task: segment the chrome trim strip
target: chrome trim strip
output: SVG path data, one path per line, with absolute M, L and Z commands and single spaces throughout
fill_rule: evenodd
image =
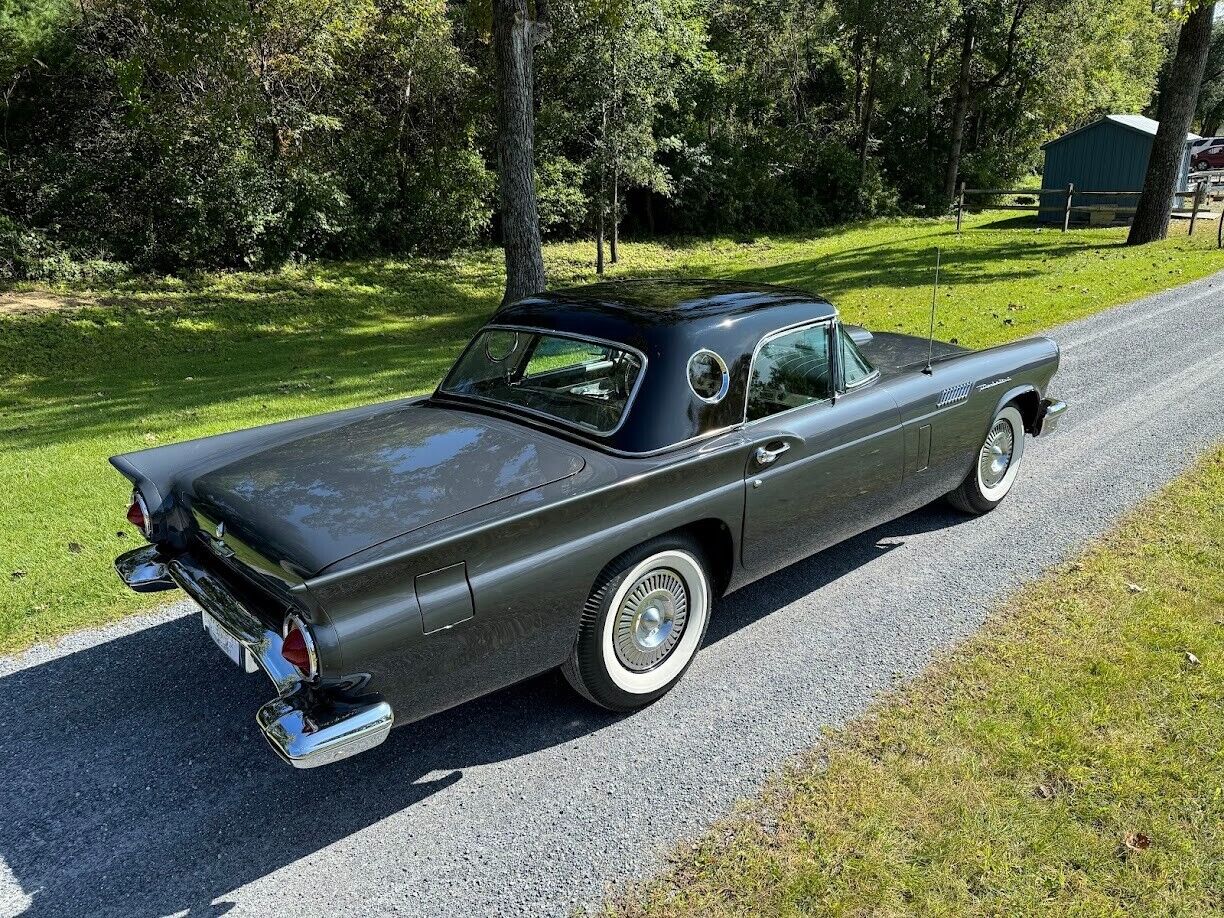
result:
M 133 487 L 133 497 L 141 512 L 143 521 L 143 525 L 140 530 L 147 540 L 152 534 L 152 520 L 147 503 L 137 487 Z
M 462 401 L 473 401 L 507 410 L 510 414 L 525 413 L 544 419 L 555 425 L 574 430 L 588 437 L 611 437 L 625 424 L 648 371 L 648 358 L 642 351 L 624 343 L 601 338 L 526 326 L 491 323 L 483 326 L 457 359 L 435 391 L 435 395 Z M 616 348 L 640 358 L 641 368 L 616 425 L 609 430 L 601 431 L 568 421 L 559 417 L 512 403 L 468 394 L 449 391 L 445 388 L 448 380 L 456 367 L 473 347 L 479 334 L 493 330 L 500 330 L 558 337 L 582 342 L 600 344 Z
M 499 404 L 475 399 L 451 398 L 447 393 L 433 396 L 442 405 L 450 404 L 469 409 L 475 404 L 480 408 L 514 421 L 535 424 L 536 428 L 552 436 L 563 437 L 572 437 L 579 442 L 581 446 L 622 458 L 637 459 L 647 459 L 671 452 L 696 443 L 714 438 L 739 429 L 744 425 L 740 422 L 690 437 L 684 440 L 648 451 L 636 451 L 620 450 L 586 436 L 580 436 L 577 431 L 559 430 L 556 425 L 549 425 L 514 412 L 499 410 Z
M 859 389 L 879 379 L 881 375 L 881 371 L 874 368 L 872 372 L 861 380 L 852 384 L 843 384 L 843 392 L 848 393 Z
M 729 370 L 725 361 L 718 353 L 708 348 L 700 348 L 691 355 L 686 363 L 686 373 L 689 388 L 698 399 L 707 404 L 717 404 L 725 398 L 729 390 L 730 382 Z M 709 397 L 703 396 L 693 388 L 691 369 L 693 360 L 703 354 L 707 354 L 713 357 L 721 370 L 721 383 L 719 391 L 715 396 Z

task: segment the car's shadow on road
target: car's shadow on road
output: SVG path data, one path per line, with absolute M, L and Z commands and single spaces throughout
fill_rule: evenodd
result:
M 427 800 L 436 791 L 463 779 L 463 768 L 518 757 L 599 731 L 618 719 L 578 701 L 552 673 L 395 731 L 380 748 L 328 768 L 297 772 L 276 761 L 255 728 L 252 715 L 271 690 L 260 676 L 241 677 L 207 642 L 196 617 L 189 615 L 5 677 L 0 686 L 0 855 L 29 900 L 29 915 L 223 914 L 231 905 L 212 900 Z M 715 611 L 707 641 L 717 641 L 887 552 L 880 541 L 949 526 L 963 518 L 934 506 L 874 530 L 726 598 Z

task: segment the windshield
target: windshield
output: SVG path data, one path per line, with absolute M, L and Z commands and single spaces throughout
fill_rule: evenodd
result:
M 477 335 L 443 382 L 440 391 L 446 394 L 472 397 L 522 408 L 597 433 L 611 433 L 619 424 L 644 365 L 641 356 L 613 345 L 533 331 L 488 328 Z

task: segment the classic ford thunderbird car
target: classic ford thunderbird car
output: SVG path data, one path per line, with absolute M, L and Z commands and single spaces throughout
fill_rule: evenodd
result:
M 181 588 L 202 608 L 203 628 L 238 667 L 270 676 L 276 695 L 255 716 L 275 752 L 298 768 L 333 762 L 380 744 L 391 729 L 558 666 L 579 693 L 609 709 L 626 712 L 648 704 L 676 685 L 701 645 L 714 600 L 784 566 L 943 496 L 969 514 L 989 512 L 1008 495 L 1020 468 L 1026 437 L 1051 431 L 1067 406 L 1046 394 L 1060 358 L 1055 342 L 1039 337 L 981 351 L 843 324 L 831 303 L 801 290 L 703 281 L 606 283 L 534 296 L 500 309 L 476 335 L 434 393 L 115 456 L 111 463 L 135 485 L 128 517 L 151 543 L 117 559 L 118 574 L 135 591 Z

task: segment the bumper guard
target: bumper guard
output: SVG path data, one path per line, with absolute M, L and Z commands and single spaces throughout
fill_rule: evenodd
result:
M 279 696 L 261 707 L 255 720 L 275 753 L 297 769 L 327 765 L 377 746 L 386 739 L 394 720 L 391 706 L 377 693 L 354 698 L 329 694 L 306 683 L 298 670 L 281 655 L 282 637 L 268 628 L 217 578 L 186 555 L 170 559 L 161 556 L 156 546 L 148 545 L 120 557 L 114 566 L 128 587 L 143 593 L 180 587 L 242 645 L 247 655 L 270 678 Z
M 1053 432 L 1068 409 L 1068 405 L 1064 401 L 1047 398 L 1042 401 L 1036 425 L 1035 436 L 1043 436 Z

